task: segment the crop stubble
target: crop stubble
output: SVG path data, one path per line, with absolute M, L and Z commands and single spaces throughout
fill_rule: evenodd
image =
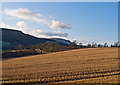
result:
M 25 84 L 34 83 L 58 83 L 119 83 L 119 78 L 120 70 L 118 66 L 118 48 L 112 47 L 114 48 L 93 48 L 79 49 L 67 51 L 53 53 L 40 55 L 31 56 L 18 58 L 11 59 L 5 60 L 2 61 L 2 80 L 3 84 L 14 83 L 27 83 Z

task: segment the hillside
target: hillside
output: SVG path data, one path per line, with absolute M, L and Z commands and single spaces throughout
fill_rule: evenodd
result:
M 2 42 L 3 46 L 2 44 L 3 47 L 1 48 L 6 49 L 13 49 L 14 48 L 18 45 L 22 45 L 23 47 L 27 47 L 28 46 L 42 43 L 49 42 L 56 43 L 54 42 L 59 42 L 59 41 L 52 39 L 42 38 L 38 38 L 34 36 L 28 34 L 24 34 L 23 32 L 16 30 L 8 29 L 4 28 L 0 28 L 1 31 L 2 29 Z M 68 43 L 66 43 L 67 41 L 65 40 L 66 41 L 65 43 L 63 42 L 60 41 L 60 43 L 64 45 L 68 45 Z M 69 44 L 71 43 L 69 40 Z
M 40 85 L 42 82 L 42 84 L 49 83 L 56 83 L 56 85 L 58 85 L 58 83 L 116 83 L 120 82 L 118 80 L 120 72 L 120 70 L 118 67 L 118 48 L 112 47 L 114 48 L 90 48 L 73 50 L 60 52 L 52 53 L 48 54 L 38 55 L 20 58 L 11 59 L 2 61 L 2 68 L 3 66 L 2 73 L 3 79 L 3 84 L 11 83 L 15 84 L 20 83 L 24 85 L 24 84 L 28 84 L 33 83 L 31 84 L 36 84 L 36 83 Z

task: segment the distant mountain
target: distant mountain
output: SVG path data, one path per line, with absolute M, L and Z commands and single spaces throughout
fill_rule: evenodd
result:
M 21 31 L 9 29 L 4 28 L 0 28 L 1 31 L 2 29 L 2 48 L 5 49 L 12 49 L 16 47 L 17 45 L 21 45 L 25 47 L 32 45 L 38 44 L 41 43 L 49 42 L 53 43 L 58 42 L 64 45 L 69 45 L 71 42 L 68 40 L 61 39 L 57 38 L 50 38 L 52 39 L 44 38 L 38 38 L 34 36 L 27 34 L 25 34 Z
M 68 44 L 68 45 L 72 43 L 70 42 L 72 41 L 63 39 L 57 38 L 49 38 L 51 39 L 62 43 Z

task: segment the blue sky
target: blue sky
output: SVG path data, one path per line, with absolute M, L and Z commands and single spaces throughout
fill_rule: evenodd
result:
M 118 3 L 116 2 L 77 2 L 79 3 L 73 2 L 58 2 L 60 3 L 54 2 L 31 2 L 33 3 L 27 2 L 7 2 L 2 4 L 2 18 L 3 16 L 2 22 L 3 22 L 1 26 L 6 27 L 8 27 L 12 29 L 15 29 L 23 31 L 24 33 L 31 34 L 38 37 L 44 37 L 48 38 L 55 37 L 68 39 L 72 40 L 76 40 L 79 42 L 86 43 L 84 44 L 94 42 L 101 43 L 105 42 L 112 43 L 118 40 Z
M 120 0 L 2 0 L 2 2 L 118 2 Z

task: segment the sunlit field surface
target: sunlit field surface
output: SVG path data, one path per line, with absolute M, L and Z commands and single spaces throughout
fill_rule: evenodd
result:
M 114 47 L 110 48 L 91 48 L 79 49 L 67 51 L 52 53 L 40 55 L 30 56 L 18 58 L 11 59 L 5 60 L 2 61 L 2 74 L 3 80 L 2 78 L 3 84 L 12 83 L 21 83 L 27 84 L 31 83 L 35 84 L 35 83 L 39 84 L 52 83 L 93 83 L 119 83 L 119 79 L 120 70 L 118 67 L 118 49 L 117 47 Z

